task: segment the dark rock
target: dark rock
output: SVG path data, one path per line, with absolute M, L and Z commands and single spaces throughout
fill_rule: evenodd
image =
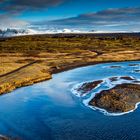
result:
M 79 91 L 83 94 L 82 95 L 89 92 L 95 88 L 104 81 L 100 80 L 97 80 L 99 81 L 96 81 L 85 83 L 80 87 L 76 90 Z
M 124 77 L 120 77 L 120 79 L 127 80 L 134 80 L 134 79 L 128 76 L 122 76 Z

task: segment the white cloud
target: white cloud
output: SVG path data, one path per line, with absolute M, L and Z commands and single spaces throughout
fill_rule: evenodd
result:
M 0 19 L 3 19 L 1 20 L 0 21 L 0 28 L 19 28 L 24 27 L 28 25 L 29 25 L 29 23 L 25 21 L 12 18 L 8 17 L 4 17 Z

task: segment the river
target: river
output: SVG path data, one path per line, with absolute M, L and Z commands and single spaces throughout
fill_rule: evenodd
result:
M 102 79 L 107 79 L 111 77 L 130 76 L 139 80 L 140 78 L 140 61 L 133 61 L 129 62 L 121 62 L 100 64 L 84 67 L 78 68 L 71 70 L 59 73 L 60 74 L 54 74 L 52 79 L 47 81 L 36 84 L 30 86 L 19 88 L 8 94 L 2 95 L 0 98 L 0 134 L 5 135 L 9 137 L 17 138 L 20 140 L 140 140 L 140 121 L 139 119 L 140 115 L 140 111 L 139 107 L 135 110 L 133 112 L 122 115 L 115 116 L 113 115 L 108 115 L 98 110 L 95 110 L 87 106 L 87 101 L 93 96 L 93 92 L 87 96 L 80 97 L 76 95 L 73 91 L 75 86 L 86 81 L 94 81 Z M 105 88 L 104 86 L 102 87 L 98 87 L 96 90 L 100 90 L 98 88 Z

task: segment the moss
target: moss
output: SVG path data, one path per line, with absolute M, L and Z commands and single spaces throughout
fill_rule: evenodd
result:
M 138 49 L 139 51 L 140 41 L 139 37 L 132 37 L 123 35 L 120 37 L 115 37 L 117 36 L 112 37 L 108 37 L 106 36 L 102 37 L 90 36 L 75 36 L 71 37 L 65 36 L 67 37 L 60 36 L 56 36 L 54 39 L 54 36 L 48 36 L 44 35 L 40 36 L 41 35 L 37 36 L 28 36 L 18 37 L 8 38 L 0 41 L 0 51 L 3 52 L 26 52 L 39 51 L 58 52 L 68 52 L 73 52 L 77 50 L 96 50 L 106 52 L 111 52 L 111 51 L 116 49 L 121 48 L 121 50 L 130 49 Z
M 0 39 L 0 93 L 4 93 L 12 90 L 18 87 L 28 85 L 44 80 L 51 78 L 51 74 L 65 70 L 81 66 L 103 62 L 114 61 L 136 60 L 140 60 L 140 37 L 136 36 L 135 37 L 123 35 L 119 35 L 110 36 L 106 35 L 102 36 L 90 35 L 73 35 L 44 35 L 26 36 L 14 37 L 10 38 Z
M 100 108 L 106 109 L 107 111 L 113 113 L 111 112 L 117 113 L 126 112 L 134 109 L 137 102 L 140 102 L 140 85 L 132 84 L 121 84 L 123 85 L 118 85 L 115 87 L 109 90 L 103 91 L 100 93 L 96 94 L 96 96 L 91 100 L 89 104 Z

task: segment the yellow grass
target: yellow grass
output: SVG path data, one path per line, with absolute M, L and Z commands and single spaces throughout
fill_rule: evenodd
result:
M 0 41 L 0 94 L 9 92 L 18 87 L 29 85 L 41 81 L 46 80 L 51 78 L 52 73 L 61 71 L 77 67 L 84 65 L 98 63 L 100 62 L 117 61 L 136 60 L 140 60 L 140 37 L 130 37 L 110 38 L 84 37 L 79 37 L 69 38 L 65 37 L 61 38 L 57 37 L 57 38 L 42 36 L 24 36 L 26 37 L 21 37 L 6 39 Z

